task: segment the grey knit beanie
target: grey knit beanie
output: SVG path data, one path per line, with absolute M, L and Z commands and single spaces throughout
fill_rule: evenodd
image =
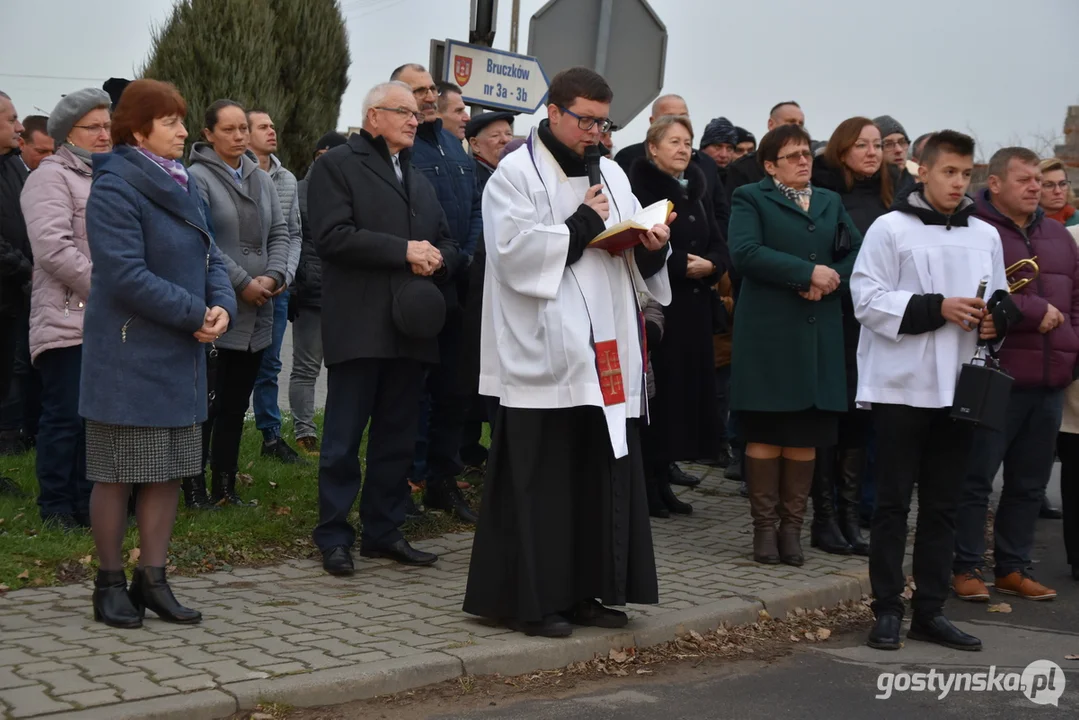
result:
M 85 88 L 64 96 L 57 104 L 47 120 L 47 132 L 58 145 L 65 143 L 74 125 L 85 115 L 95 109 L 101 107 L 107 109 L 111 107 L 111 98 L 105 91 L 97 88 Z
M 702 149 L 711 145 L 722 144 L 728 144 L 734 146 L 737 141 L 737 133 L 732 123 L 726 117 L 718 117 L 710 121 L 706 126 L 700 140 L 700 148 Z
M 882 139 L 892 134 L 899 133 L 909 142 L 909 137 L 901 124 L 892 117 L 888 115 L 883 115 L 873 119 L 874 124 L 878 127 L 881 133 Z

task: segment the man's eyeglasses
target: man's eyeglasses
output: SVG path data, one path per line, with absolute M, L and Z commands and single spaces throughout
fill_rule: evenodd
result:
M 1059 189 L 1063 191 L 1067 191 L 1071 184 L 1069 180 L 1065 179 L 1058 182 L 1044 181 L 1041 184 L 1042 189 L 1046 191 L 1051 191 L 1055 189 Z
M 379 106 L 377 106 L 373 109 L 395 113 L 403 117 L 411 115 L 416 119 L 418 123 L 423 123 L 424 117 L 423 113 L 412 111 L 406 108 L 394 108 Z
M 93 135 L 98 135 L 103 131 L 107 133 L 111 133 L 112 123 L 104 123 L 106 124 L 84 125 L 74 125 L 73 127 L 79 128 L 85 130 Z
M 883 146 L 885 150 L 893 150 L 897 148 L 901 148 L 905 149 L 908 148 L 910 143 L 907 140 L 902 139 L 898 140 L 891 140 L 883 142 Z
M 564 107 L 558 108 L 564 113 L 572 117 L 576 118 L 579 129 L 586 131 L 590 130 L 598 125 L 601 133 L 610 132 L 613 122 L 610 118 L 597 118 L 578 115 Z
M 429 94 L 437 96 L 439 94 L 437 86 L 433 85 L 428 86 L 424 86 L 412 89 L 413 94 L 418 98 L 422 98 Z
M 803 159 L 811 161 L 815 155 L 809 150 L 803 150 L 801 151 L 797 151 L 781 156 L 777 156 L 777 162 L 780 160 L 786 160 L 791 163 L 796 163 Z

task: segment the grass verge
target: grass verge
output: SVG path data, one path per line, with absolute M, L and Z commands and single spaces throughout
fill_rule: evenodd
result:
M 317 522 L 317 458 L 310 458 L 304 466 L 286 465 L 260 457 L 261 436 L 249 421 L 241 445 L 239 494 L 245 499 L 257 501 L 257 506 L 248 508 L 225 507 L 215 511 L 188 511 L 182 504 L 174 530 L 169 559 L 170 573 L 189 574 L 230 569 L 234 566 L 260 566 L 294 558 L 318 557 L 310 535 Z M 0 591 L 81 581 L 97 571 L 93 541 L 89 531 L 67 533 L 41 523 L 36 502 L 35 456 L 33 452 L 24 455 L 0 457 L 0 474 L 12 478 L 28 496 L 23 500 L 0 494 Z M 411 541 L 471 529 L 439 511 L 428 511 L 422 520 L 406 525 L 405 532 Z M 132 527 L 126 534 L 124 548 L 129 568 L 137 561 L 138 532 Z M 473 506 L 478 508 L 478 492 L 474 489 L 465 492 Z M 354 525 L 360 526 L 356 507 L 350 517 Z M 361 450 L 361 462 L 366 451 L 366 437 Z M 316 420 L 321 432 L 321 416 Z

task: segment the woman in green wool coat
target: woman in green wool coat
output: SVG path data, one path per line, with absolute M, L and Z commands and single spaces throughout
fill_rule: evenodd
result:
M 763 563 L 803 564 L 800 535 L 813 476 L 815 448 L 835 445 L 839 414 L 848 408 L 840 285 L 848 281 L 862 238 L 844 209 L 839 194 L 809 184 L 813 161 L 809 135 L 798 125 L 783 125 L 768 133 L 761 141 L 757 157 L 768 176 L 762 181 L 738 188 L 733 196 L 728 243 L 735 271 L 743 278 L 737 305 L 732 358 L 731 409 L 738 413 L 747 443 L 745 463 L 754 526 L 753 559 Z

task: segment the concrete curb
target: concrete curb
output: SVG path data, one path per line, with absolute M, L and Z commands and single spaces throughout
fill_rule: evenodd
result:
M 217 689 L 151 698 L 63 713 L 48 715 L 48 720 L 214 720 L 218 718 L 225 718 L 235 713 L 237 708 L 235 698 Z
M 652 646 L 668 642 L 693 630 L 704 634 L 723 624 L 739 625 L 757 622 L 761 610 L 766 610 L 773 618 L 782 619 L 797 607 L 810 609 L 833 606 L 843 602 L 860 600 L 869 590 L 868 570 L 838 573 L 763 592 L 752 598 L 733 597 L 685 610 L 670 612 L 654 617 L 637 617 L 628 628 L 614 631 L 592 628 L 577 630 L 570 639 L 554 641 L 523 637 L 506 641 L 441 650 L 352 667 L 339 668 L 224 684 L 218 689 L 157 698 L 48 716 L 60 720 L 205 720 L 228 717 L 239 710 L 252 710 L 261 702 L 281 702 L 297 707 L 327 706 L 402 692 L 464 676 L 498 674 L 509 676 L 554 669 L 589 660 L 612 649 Z M 904 565 L 909 574 L 910 557 Z

